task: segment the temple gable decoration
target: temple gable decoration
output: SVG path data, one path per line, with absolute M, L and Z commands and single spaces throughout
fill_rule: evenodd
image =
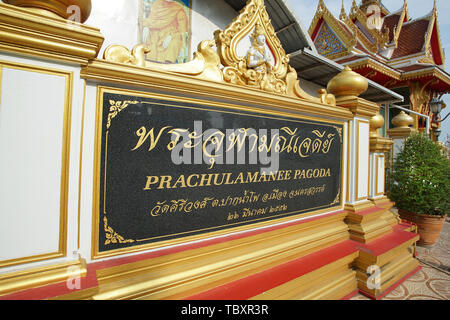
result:
M 270 93 L 284 95 L 329 105 L 336 105 L 335 97 L 324 89 L 318 90 L 318 97 L 311 96 L 302 89 L 295 69 L 289 65 L 289 58 L 275 32 L 264 4 L 264 0 L 248 0 L 246 5 L 225 30 L 217 30 L 214 34 L 214 40 L 205 40 L 200 43 L 192 61 L 178 64 L 164 64 L 148 61 L 144 58 L 151 49 L 144 44 L 139 44 L 131 50 L 121 45 L 111 45 L 105 50 L 104 57 L 105 61 L 132 65 L 143 68 L 186 75 L 206 80 L 226 83 L 264 91 Z
M 348 55 L 355 47 L 357 43 L 356 30 L 350 28 L 342 21 L 336 19 L 326 6 L 323 0 L 319 0 L 319 1 L 316 13 L 312 20 L 311 24 L 309 28 L 309 33 L 319 52 L 328 52 L 327 58 L 334 59 Z M 326 30 L 329 29 L 335 36 L 335 38 L 339 40 L 343 47 L 338 50 L 334 50 L 329 48 L 325 48 L 326 44 L 334 43 L 332 38 Z M 330 39 L 330 43 L 321 43 L 319 38 L 323 32 L 324 36 L 324 40 Z
M 334 54 L 338 54 L 347 51 L 345 46 L 329 27 L 326 23 L 323 23 L 317 37 L 315 41 L 316 48 L 319 53 L 326 57 Z
M 411 110 L 432 119 L 433 115 L 429 107 L 430 101 L 434 98 L 440 98 L 450 91 L 450 75 L 445 69 L 445 57 L 440 37 L 438 18 L 438 8 L 435 0 L 432 10 L 423 16 L 415 19 L 410 18 L 407 0 L 403 1 L 402 7 L 393 12 L 388 11 L 379 0 L 362 0 L 359 5 L 353 0 L 352 5 L 347 14 L 343 4 L 339 17 L 334 17 L 327 8 L 323 0 L 318 0 L 318 7 L 309 29 L 309 33 L 313 42 L 317 45 L 319 53 L 338 63 L 349 67 L 354 71 L 386 88 L 401 91 Z M 324 23 L 331 29 L 327 34 L 336 34 L 348 50 L 335 51 L 335 41 L 329 35 L 326 42 L 321 39 Z M 424 118 L 415 114 L 414 128 L 426 130 Z M 431 129 L 439 128 L 440 123 L 432 122 Z
M 254 86 L 266 91 L 286 94 L 288 90 L 288 72 L 297 78 L 295 72 L 289 65 L 289 58 L 286 54 L 282 46 L 280 41 L 276 36 L 275 31 L 270 22 L 269 16 L 265 8 L 263 0 L 248 1 L 247 5 L 226 29 L 222 31 L 216 31 L 215 36 L 216 42 L 222 65 L 225 67 L 223 71 L 225 81 L 235 84 Z M 248 37 L 251 38 L 250 45 L 245 55 L 238 54 L 238 45 Z M 269 58 L 273 55 L 273 59 Z

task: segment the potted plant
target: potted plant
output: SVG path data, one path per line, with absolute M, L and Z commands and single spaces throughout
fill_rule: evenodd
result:
M 395 202 L 401 217 L 417 224 L 420 237 L 419 244 L 426 245 L 432 245 L 436 243 L 439 237 L 442 227 L 450 208 L 450 160 L 442 154 L 442 150 L 437 144 L 433 142 L 426 136 L 419 133 L 416 133 L 407 138 L 403 147 L 394 162 L 390 188 L 390 199 Z

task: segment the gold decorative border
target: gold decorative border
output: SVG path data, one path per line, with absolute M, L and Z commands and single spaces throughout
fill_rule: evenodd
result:
M 22 8 L 0 2 L 0 32 L 2 36 L 0 39 L 0 49 L 3 51 L 35 56 L 47 59 L 49 58 L 72 63 L 87 64 L 89 60 L 95 58 L 100 50 L 104 40 L 100 30 L 80 23 L 72 22 L 56 17 L 56 18 L 33 12 L 27 8 Z
M 351 158 L 350 160 L 351 154 L 351 129 L 352 125 L 350 120 L 347 124 L 348 129 L 347 138 L 347 163 L 346 182 L 346 202 L 350 202 L 350 176 L 351 178 L 350 169 Z
M 82 107 L 81 124 L 80 145 L 80 149 L 79 153 L 80 157 L 79 164 L 79 170 L 78 175 L 79 173 L 78 184 L 78 212 L 77 223 L 78 221 L 77 230 L 77 246 L 78 250 L 80 249 L 81 239 L 81 201 L 82 179 L 82 174 L 83 162 L 82 164 L 83 156 L 83 148 L 84 128 L 84 124 L 86 104 L 86 92 L 87 86 L 86 81 L 83 81 L 84 85 L 83 86 L 83 98 Z
M 375 169 L 376 173 L 376 188 L 375 193 L 374 191 L 375 196 L 381 196 L 385 194 L 384 189 L 382 193 L 378 192 L 379 188 L 379 160 L 381 159 L 384 167 L 385 156 L 383 155 L 376 155 L 375 159 L 376 167 Z
M 130 95 L 148 98 L 155 98 L 170 101 L 180 101 L 194 103 L 200 105 L 217 107 L 226 109 L 230 109 L 229 113 L 234 113 L 239 114 L 239 111 L 243 111 L 257 112 L 267 117 L 274 116 L 289 117 L 301 120 L 310 120 L 325 123 L 329 123 L 331 127 L 336 127 L 332 125 L 344 125 L 345 121 L 323 119 L 292 113 L 253 108 L 234 104 L 222 103 L 190 98 L 173 96 L 162 94 L 107 87 L 99 85 L 97 88 L 97 102 L 94 156 L 93 199 L 92 236 L 91 257 L 93 260 L 152 249 L 204 239 L 250 230 L 285 222 L 291 221 L 341 209 L 343 205 L 343 187 L 343 170 L 341 173 L 341 186 L 334 204 L 340 203 L 337 206 L 325 209 L 316 208 L 316 211 L 307 211 L 312 209 L 305 210 L 307 213 L 267 221 L 257 222 L 253 224 L 235 227 L 181 238 L 161 241 L 156 243 L 145 244 L 132 247 L 113 250 L 106 252 L 99 252 L 99 233 L 98 229 L 100 221 L 99 203 L 100 199 L 100 162 L 102 146 L 101 141 L 102 137 L 103 117 L 103 96 L 105 92 L 126 95 Z M 342 171 L 344 163 L 344 151 L 342 147 L 341 153 Z M 125 241 L 125 237 L 119 236 Z
M 87 272 L 86 261 L 79 256 L 77 261 L 68 262 L 55 265 L 40 267 L 18 272 L 4 274 L 0 274 L 0 296 L 13 293 L 18 291 L 25 290 L 63 281 L 70 277 L 77 278 L 85 276 Z
M 345 64 L 349 66 L 354 70 L 360 68 L 369 68 L 376 71 L 388 76 L 396 80 L 401 80 L 402 76 L 402 73 L 397 71 L 393 69 L 389 66 L 385 65 L 370 58 L 364 58 L 364 59 L 353 62 L 352 62 Z
M 59 248 L 57 252 L 36 255 L 7 260 L 0 261 L 0 268 L 22 264 L 58 258 L 66 256 L 67 252 L 67 230 L 68 208 L 68 194 L 70 150 L 71 121 L 72 111 L 73 81 L 73 72 L 32 65 L 28 65 L 20 63 L 0 60 L 0 77 L 1 75 L 1 69 L 6 68 L 51 75 L 61 76 L 65 78 L 65 90 L 64 117 L 62 143 L 61 181 L 60 192 L 60 214 L 59 237 Z
M 360 144 L 360 124 L 362 123 L 366 124 L 370 127 L 370 122 L 368 121 L 357 119 L 356 122 L 357 129 L 356 156 L 356 176 L 355 187 L 356 185 L 355 192 L 355 202 L 365 200 L 367 199 L 369 195 L 370 175 L 370 145 L 368 141 L 367 140 L 368 148 L 368 160 L 369 158 L 368 167 L 368 182 L 367 184 L 368 188 L 368 192 L 366 196 L 360 197 L 359 196 L 359 154 L 360 148 L 359 150 Z
M 284 263 L 294 257 L 298 258 L 331 246 L 344 240 L 348 239 L 348 227 L 344 221 L 347 213 L 342 211 L 335 214 L 326 215 L 318 219 L 279 228 L 250 236 L 215 244 L 208 247 L 182 251 L 165 256 L 127 263 L 103 269 L 97 272 L 98 282 L 98 292 L 93 294 L 92 299 L 97 300 L 137 299 L 150 300 L 180 300 L 241 278 Z M 127 283 L 126 287 L 114 286 L 118 283 Z M 179 270 L 182 264 L 184 269 Z

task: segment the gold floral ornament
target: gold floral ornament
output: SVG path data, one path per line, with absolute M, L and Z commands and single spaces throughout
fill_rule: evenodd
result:
M 122 236 L 118 234 L 108 225 L 108 221 L 106 217 L 106 215 L 103 219 L 104 223 L 105 237 L 106 239 L 104 245 L 120 243 L 121 244 L 128 243 L 132 243 L 135 241 L 131 239 L 129 239 L 125 240 Z
M 117 101 L 111 100 L 109 101 L 110 105 L 110 108 L 106 127 L 107 127 L 108 130 L 111 125 L 111 122 L 113 118 L 115 118 L 118 114 L 120 112 L 130 105 L 131 104 L 138 104 L 138 101 Z
M 150 48 L 143 44 L 139 44 L 130 51 L 125 46 L 119 45 L 112 45 L 107 48 L 104 53 L 104 59 L 112 62 L 130 64 L 139 67 L 143 67 L 154 70 L 174 72 L 180 74 L 195 76 L 199 78 L 219 82 L 223 80 L 222 73 L 220 69 L 220 59 L 215 49 L 213 49 L 216 43 L 212 40 L 205 40 L 198 45 L 197 52 L 194 53 L 194 59 L 190 62 L 178 64 L 164 64 L 147 61 L 145 59 L 145 55 L 150 52 Z

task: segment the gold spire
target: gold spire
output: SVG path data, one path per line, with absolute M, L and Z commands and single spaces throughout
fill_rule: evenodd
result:
M 344 20 L 346 16 L 346 14 L 344 4 L 344 0 L 342 0 L 341 12 L 340 13 L 339 19 Z
M 369 7 L 374 5 L 380 7 L 380 4 L 378 0 L 362 0 L 362 2 L 359 8 L 365 13 L 367 12 L 367 10 Z

